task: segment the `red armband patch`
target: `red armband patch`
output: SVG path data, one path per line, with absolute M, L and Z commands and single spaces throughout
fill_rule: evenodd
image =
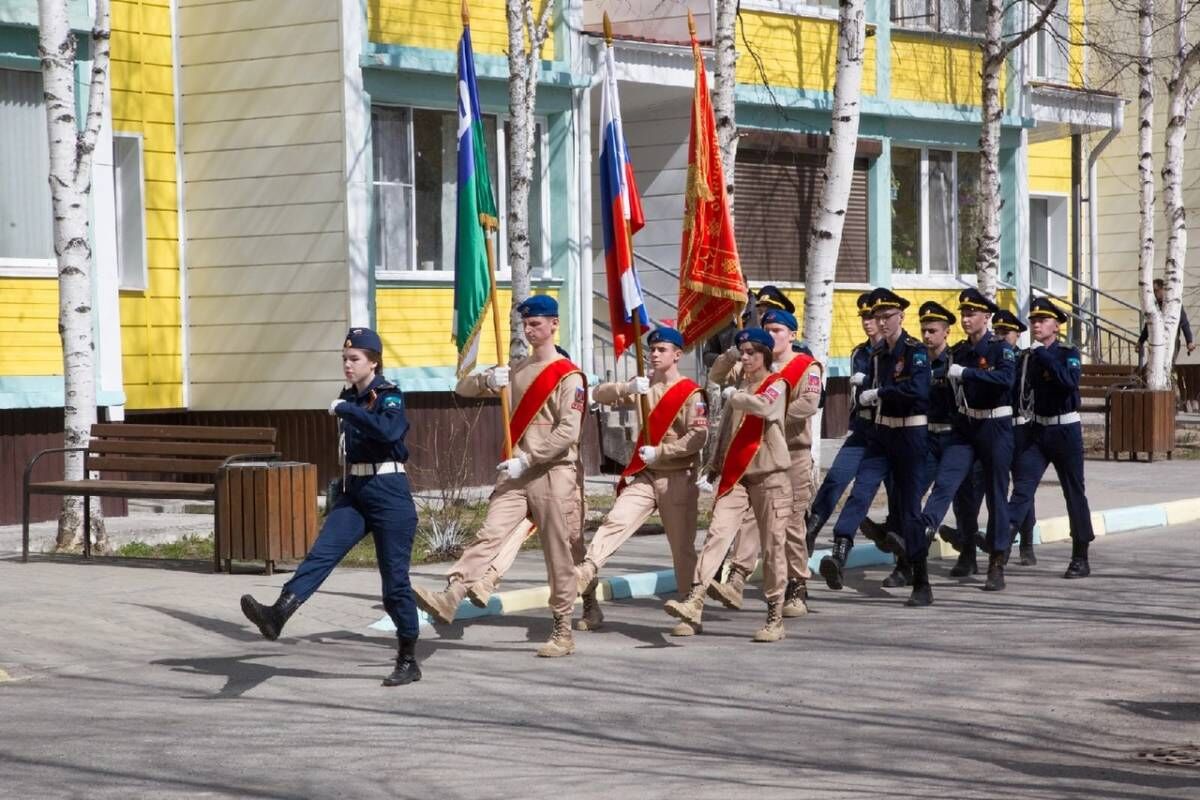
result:
M 819 392 L 821 385 L 821 380 L 820 375 L 816 373 L 812 373 L 809 377 L 806 391 L 813 392 Z
M 585 390 L 580 387 L 575 390 L 575 396 L 572 405 L 572 409 L 580 411 L 584 409 Z

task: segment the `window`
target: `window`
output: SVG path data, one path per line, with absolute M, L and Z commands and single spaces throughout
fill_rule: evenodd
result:
M 974 273 L 975 253 L 980 221 L 978 197 L 979 154 L 970 152 L 894 147 L 892 151 L 892 267 L 896 273 L 953 275 Z
M 949 33 L 982 34 L 985 28 L 986 16 L 986 0 L 891 0 L 891 20 L 900 27 L 924 29 Z
M 1067 82 L 1069 65 L 1068 50 L 1070 42 L 1069 17 L 1069 4 L 1064 0 L 1060 0 L 1046 22 L 1033 36 L 1031 66 L 1034 77 L 1049 81 L 1063 83 Z M 1032 21 L 1041 12 L 1042 4 L 1035 0 L 1031 4 Z
M 46 121 L 40 73 L 0 69 L 0 268 L 30 269 L 52 275 L 54 262 L 51 200 L 48 180 L 48 151 Z
M 147 284 L 145 249 L 142 153 L 142 140 L 139 136 L 113 134 L 114 189 L 116 212 L 116 233 L 119 285 L 121 289 L 144 290 Z
M 1031 286 L 1062 295 L 1066 290 L 1066 278 L 1050 270 L 1066 271 L 1068 243 L 1068 203 L 1066 197 L 1031 196 L 1029 203 L 1029 244 L 1030 282 Z
M 375 271 L 384 278 L 415 274 L 452 274 L 457 213 L 457 113 L 450 111 L 377 106 L 372 109 L 373 182 L 374 208 L 372 237 Z M 533 177 L 529 201 L 531 269 L 543 270 L 548 263 L 547 210 L 544 147 L 544 127 L 539 121 L 535 130 Z M 500 227 L 497 245 L 498 271 L 507 272 L 506 211 L 508 206 L 506 164 L 499 161 L 496 154 L 507 151 L 508 124 L 494 115 L 484 115 L 484 130 L 489 172 L 498 205 Z

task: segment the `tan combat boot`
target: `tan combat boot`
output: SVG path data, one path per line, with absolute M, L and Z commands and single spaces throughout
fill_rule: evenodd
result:
M 577 590 L 579 595 L 583 596 L 590 592 L 594 593 L 598 570 L 595 564 L 590 559 L 586 559 L 580 564 L 575 566 L 574 570 L 577 582 Z
M 696 626 L 701 625 L 705 593 L 705 588 L 697 583 L 683 600 L 670 600 L 665 603 L 664 610 L 670 615 Z
M 471 585 L 467 591 L 467 599 L 475 606 L 482 609 L 486 609 L 492 594 L 496 591 L 501 579 L 499 573 L 493 568 L 489 568 L 483 578 Z
M 582 594 L 582 618 L 575 623 L 576 629 L 582 631 L 594 631 L 600 629 L 604 618 L 593 586 L 593 591 Z
M 791 618 L 803 616 L 809 612 L 806 603 L 807 595 L 806 582 L 802 579 L 789 580 L 785 592 L 782 614 L 784 618 Z
M 722 583 L 714 581 L 709 584 L 707 591 L 708 596 L 730 609 L 739 610 L 742 606 L 744 590 L 747 575 L 738 565 L 731 565 L 727 582 Z
M 785 638 L 785 631 L 783 621 L 781 601 L 768 602 L 768 608 L 766 624 L 753 635 L 753 642 L 776 642 Z
M 573 654 L 575 647 L 571 627 L 571 619 L 570 615 L 555 614 L 553 631 L 549 640 L 539 648 L 536 654 L 538 657 L 551 658 L 561 657 Z
M 684 637 L 696 635 L 702 633 L 702 625 L 696 624 L 686 621 L 681 621 L 671 630 L 669 635 L 676 637 Z
M 445 592 L 433 592 L 418 586 L 413 587 L 416 602 L 418 606 L 429 614 L 437 621 L 444 624 L 449 624 L 454 621 L 459 605 L 467 593 L 467 588 L 463 583 L 457 581 L 450 584 Z

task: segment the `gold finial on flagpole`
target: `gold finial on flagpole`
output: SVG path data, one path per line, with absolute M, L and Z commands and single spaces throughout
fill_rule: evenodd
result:
M 461 6 L 462 20 L 464 27 L 469 26 L 469 15 L 468 0 L 462 0 Z
M 611 47 L 613 39 L 611 20 L 606 10 L 603 15 L 603 32 L 606 45 Z
M 697 30 L 694 15 L 689 7 L 687 15 L 690 37 L 695 38 L 697 34 Z

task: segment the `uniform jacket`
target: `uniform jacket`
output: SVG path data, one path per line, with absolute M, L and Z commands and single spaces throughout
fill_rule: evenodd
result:
M 945 347 L 939 355 L 931 358 L 931 377 L 930 400 L 928 419 L 930 423 L 948 424 L 952 422 L 953 414 L 956 408 L 954 389 L 948 377 L 947 372 L 951 362 L 951 348 Z
M 811 448 L 812 438 L 810 419 L 820 406 L 821 394 L 821 364 L 815 361 L 806 369 L 797 385 L 789 392 L 787 410 L 785 418 L 785 438 L 789 449 Z M 708 373 L 708 382 L 720 385 L 739 385 L 742 380 L 742 370 L 739 351 L 731 347 L 719 356 Z M 772 362 L 772 372 L 779 372 L 797 354 L 793 351 L 789 356 L 788 362 Z
M 761 443 L 743 477 L 752 478 L 787 469 L 791 463 L 784 431 L 787 400 L 784 382 L 778 381 L 762 394 L 754 394 L 762 379 L 750 381 L 743 378 L 736 391 L 726 402 L 727 409 L 722 417 L 718 452 L 714 452 L 707 473 L 719 474 L 730 443 L 742 420 L 747 414 L 762 417 L 765 423 Z
M 1012 400 L 1011 393 L 1015 375 L 1016 351 L 1001 336 L 989 331 L 974 346 L 968 341 L 961 342 L 954 347 L 953 362 L 965 367 L 961 378 L 963 393 L 967 406 L 972 409 L 993 409 L 1011 405 Z
M 702 449 L 707 439 L 707 407 L 703 390 L 699 390 L 690 396 L 669 427 L 659 446 L 658 457 L 648 469 L 658 472 L 667 472 L 688 469 L 698 466 Z M 599 384 L 594 391 L 594 399 L 599 403 L 607 405 L 634 406 L 638 404 L 638 395 L 629 391 L 625 383 L 612 382 Z M 652 412 L 662 398 L 674 383 L 653 382 L 650 387 L 648 402 Z
M 1030 350 L 1029 380 L 1033 395 L 1035 415 L 1044 416 L 1057 416 L 1078 410 L 1080 403 L 1079 387 L 1081 372 L 1081 359 L 1077 348 L 1056 343 Z
M 928 414 L 931 374 L 927 348 L 922 342 L 908 335 L 902 329 L 894 346 L 889 347 L 886 339 L 880 341 L 872 351 L 874 375 L 872 384 L 879 392 L 879 413 L 885 416 L 904 417 Z
M 335 408 L 335 414 L 343 424 L 346 463 L 376 463 L 388 461 L 406 462 L 409 455 L 404 441 L 409 427 L 406 417 L 402 391 L 396 386 L 377 374 L 365 391 L 360 393 L 352 386 L 345 388 L 338 397 L 346 401 Z

